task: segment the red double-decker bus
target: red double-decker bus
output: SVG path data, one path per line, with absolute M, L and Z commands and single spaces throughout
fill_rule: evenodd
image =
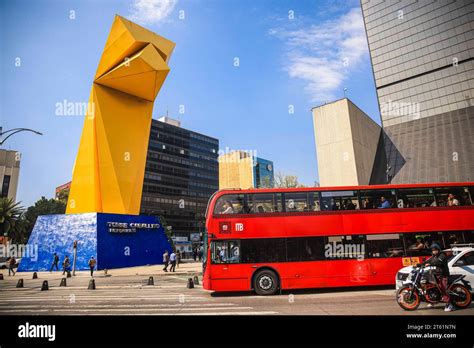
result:
M 404 266 L 419 262 L 430 256 L 430 244 L 436 242 L 443 248 L 458 244 L 474 242 L 474 182 L 461 183 L 448 183 L 401 185 L 376 185 L 372 186 L 278 189 L 226 190 L 216 192 L 209 201 L 207 212 L 203 285 L 205 289 L 217 291 L 245 291 L 254 290 L 257 294 L 269 295 L 285 289 L 362 286 L 394 284 L 397 271 Z

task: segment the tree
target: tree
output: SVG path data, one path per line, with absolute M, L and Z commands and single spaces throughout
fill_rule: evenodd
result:
M 68 189 L 63 189 L 58 193 L 57 200 L 61 201 L 62 202 L 67 205 L 69 194 L 70 190 Z
M 66 203 L 60 200 L 52 199 L 47 199 L 43 196 L 32 206 L 28 207 L 24 215 L 25 225 L 25 229 L 23 239 L 28 239 L 31 233 L 36 222 L 38 216 L 43 215 L 64 214 L 66 210 Z
M 173 234 L 172 230 L 172 226 L 169 226 L 164 216 L 159 216 L 160 221 L 163 228 L 167 237 L 168 241 L 173 249 L 175 248 L 174 241 L 172 238 Z
M 18 222 L 22 217 L 24 208 L 20 206 L 20 202 L 15 203 L 11 198 L 6 197 L 2 197 L 0 200 L 0 234 L 8 236 L 21 226 L 17 226 Z
M 278 188 L 295 188 L 306 187 L 298 182 L 298 177 L 293 175 L 287 175 L 280 172 L 278 172 L 275 176 L 275 182 L 274 186 Z

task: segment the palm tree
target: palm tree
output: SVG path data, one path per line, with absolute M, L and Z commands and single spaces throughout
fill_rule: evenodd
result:
M 0 200 L 0 235 L 7 236 L 10 231 L 15 229 L 15 226 L 17 222 L 21 217 L 23 213 L 24 208 L 20 206 L 20 202 L 15 203 L 11 198 L 6 197 L 2 197 Z

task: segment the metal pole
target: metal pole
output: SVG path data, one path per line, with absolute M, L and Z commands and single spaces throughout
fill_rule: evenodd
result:
M 77 251 L 77 241 L 78 240 L 74 241 L 73 252 L 73 276 L 75 276 L 76 265 Z

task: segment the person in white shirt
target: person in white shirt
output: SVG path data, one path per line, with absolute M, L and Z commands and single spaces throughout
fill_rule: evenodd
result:
M 174 251 L 170 254 L 169 258 L 171 266 L 170 268 L 170 272 L 175 272 L 176 264 L 176 255 Z
M 450 193 L 448 196 L 448 206 L 458 206 L 460 205 L 458 200 L 456 199 L 454 195 Z

